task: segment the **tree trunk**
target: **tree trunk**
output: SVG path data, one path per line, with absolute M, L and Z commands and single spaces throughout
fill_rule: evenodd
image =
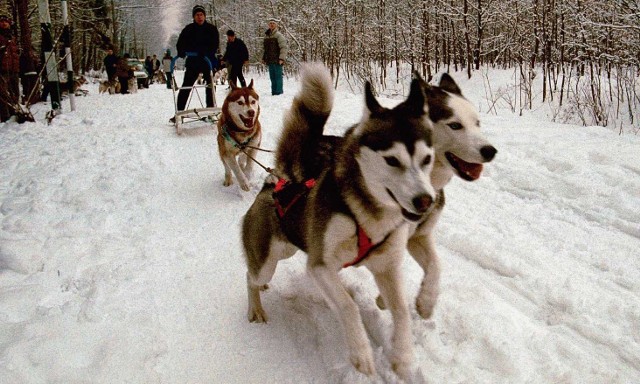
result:
M 464 33 L 466 53 L 466 60 L 467 72 L 468 78 L 471 78 L 472 53 L 471 50 L 470 36 L 468 18 L 468 0 L 464 0 L 463 5 L 463 13 Z
M 21 47 L 20 66 L 21 79 L 23 90 L 23 103 L 28 106 L 37 102 L 40 100 L 41 94 L 38 80 L 39 78 L 38 73 L 39 73 L 36 56 L 34 52 L 31 37 L 31 28 L 29 24 L 28 9 L 28 0 L 15 0 L 18 21 L 20 28 L 20 34 L 19 38 Z

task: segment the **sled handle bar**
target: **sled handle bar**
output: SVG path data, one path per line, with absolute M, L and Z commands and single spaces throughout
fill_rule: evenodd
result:
M 176 61 L 181 57 L 177 56 L 176 56 L 172 58 L 170 69 L 170 72 L 173 74 Z M 189 57 L 198 57 L 198 53 L 194 52 L 186 52 L 185 57 L 185 59 Z M 209 68 L 212 72 L 213 66 L 210 60 L 207 56 L 204 56 L 204 61 L 208 64 Z

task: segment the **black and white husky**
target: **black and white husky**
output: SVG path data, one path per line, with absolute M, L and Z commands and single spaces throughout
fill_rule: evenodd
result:
M 338 271 L 342 268 L 354 265 L 367 267 L 373 274 L 383 299 L 391 311 L 394 322 L 390 358 L 393 369 L 402 378 L 410 378 L 413 358 L 410 314 L 404 290 L 404 281 L 400 268 L 409 238 L 417 223 L 434 208 L 436 196 L 430 177 L 435 159 L 430 120 L 423 87 L 419 80 L 413 80 L 409 97 L 393 109 L 383 108 L 374 97 L 368 83 L 365 92 L 365 111 L 361 122 L 348 130 L 343 138 L 328 138 L 323 135 L 323 129 L 332 107 L 333 99 L 332 81 L 328 70 L 320 64 L 309 64 L 302 72 L 302 87 L 285 118 L 284 127 L 276 152 L 276 168 L 283 177 L 276 185 L 267 181 L 244 217 L 242 228 L 242 239 L 248 266 L 247 280 L 249 305 L 248 321 L 265 322 L 267 317 L 261 303 L 260 292 L 272 278 L 278 261 L 292 256 L 299 248 L 308 254 L 308 270 L 343 326 L 350 359 L 356 369 L 368 375 L 375 374 L 373 353 L 356 304 L 340 282 Z

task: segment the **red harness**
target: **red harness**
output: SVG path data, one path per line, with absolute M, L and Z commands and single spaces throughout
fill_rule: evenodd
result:
M 275 187 L 273 195 L 276 211 L 280 219 L 284 220 L 287 211 L 301 198 L 307 195 L 310 190 L 315 186 L 316 180 L 311 178 L 302 183 L 291 183 L 287 180 L 280 178 Z M 369 256 L 370 252 L 376 248 L 384 242 L 388 236 L 377 244 L 373 244 L 371 240 L 361 226 L 356 223 L 357 229 L 358 256 L 355 259 L 344 264 L 342 268 L 345 268 L 356 265 L 364 260 Z
M 283 219 L 288 210 L 302 197 L 306 195 L 314 186 L 316 181 L 315 179 L 309 179 L 302 183 L 291 183 L 287 180 L 279 178 L 274 190 L 273 195 L 274 201 L 279 218 Z

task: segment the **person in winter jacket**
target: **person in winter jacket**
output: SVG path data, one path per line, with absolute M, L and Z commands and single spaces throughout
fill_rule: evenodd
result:
M 283 93 L 283 66 L 285 62 L 288 51 L 286 39 L 278 29 L 277 21 L 272 18 L 268 22 L 269 28 L 265 33 L 264 43 L 264 49 L 262 62 L 268 65 L 271 84 L 272 95 L 278 95 Z
M 152 74 L 151 76 L 155 79 L 157 73 L 160 69 L 160 65 L 161 65 L 160 61 L 155 54 L 152 57 Z
M 154 80 L 153 75 L 154 74 L 153 67 L 153 61 L 150 55 L 145 58 L 144 64 L 145 70 L 146 71 L 148 76 L 147 81 L 147 87 L 148 89 L 148 84 L 152 84 Z
M 117 77 L 120 84 L 120 94 L 128 94 L 128 82 L 129 78 L 133 77 L 132 69 L 127 61 L 130 57 L 129 53 L 125 53 L 123 57 L 118 59 L 116 66 L 116 71 L 115 76 Z
M 114 80 L 116 71 L 116 66 L 118 61 L 118 57 L 114 53 L 112 46 L 107 46 L 106 51 L 107 55 L 104 57 L 103 62 L 107 76 L 108 80 Z
M 176 45 L 178 56 L 183 58 L 186 57 L 185 72 L 182 87 L 191 87 L 197 79 L 201 72 L 207 85 L 206 92 L 206 103 L 207 107 L 213 107 L 214 104 L 213 99 L 211 69 L 217 67 L 217 61 L 215 54 L 219 47 L 219 33 L 217 27 L 211 24 L 206 21 L 206 13 L 204 7 L 200 5 L 195 5 L 192 10 L 193 22 L 184 27 L 180 34 Z M 177 102 L 177 111 L 184 110 L 191 90 L 189 89 L 181 89 L 178 95 Z
M 172 83 L 171 68 L 172 58 L 169 50 L 168 49 L 162 59 L 162 69 L 165 75 L 166 79 L 166 83 L 167 89 L 172 89 Z
M 0 13 L 0 122 L 6 121 L 14 114 L 15 108 L 14 106 L 18 105 L 20 92 L 19 87 L 19 56 L 18 47 L 13 36 L 11 28 L 12 19 L 7 15 Z
M 234 82 L 237 86 L 237 82 L 239 79 L 241 87 L 246 87 L 246 82 L 242 72 L 244 64 L 248 62 L 249 58 L 248 50 L 245 44 L 241 39 L 236 37 L 234 30 L 229 30 L 226 32 L 227 38 L 227 44 L 224 56 L 222 57 L 222 61 L 227 65 L 228 77 L 229 82 Z

